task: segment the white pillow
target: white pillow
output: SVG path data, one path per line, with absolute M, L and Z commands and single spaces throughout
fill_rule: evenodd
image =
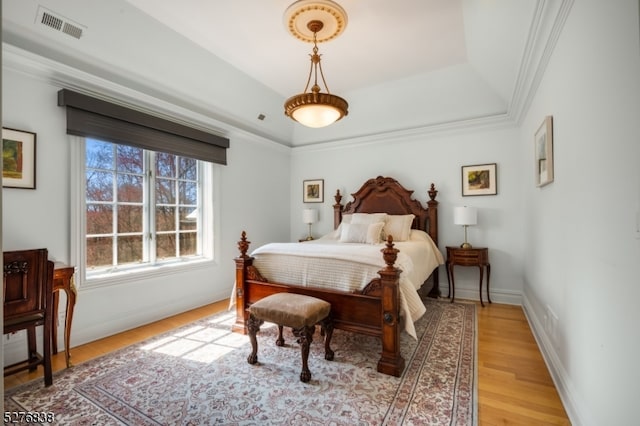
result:
M 351 219 L 351 223 L 356 224 L 369 224 L 381 222 L 385 222 L 388 215 L 385 213 L 354 213 Z
M 355 243 L 378 244 L 381 240 L 381 235 L 384 224 L 385 223 L 381 222 L 370 224 L 353 224 L 341 223 L 341 229 L 340 242 Z
M 388 215 L 385 224 L 384 228 L 384 232 L 386 236 L 391 235 L 393 236 L 393 241 L 399 242 L 408 240 L 410 236 L 411 226 L 415 217 L 412 213 L 407 215 Z
M 324 235 L 317 239 L 326 240 L 338 240 L 340 239 L 341 231 L 341 224 L 340 226 L 327 234 Z

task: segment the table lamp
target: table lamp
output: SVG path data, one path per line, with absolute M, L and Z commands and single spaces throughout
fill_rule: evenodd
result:
M 464 249 L 469 249 L 473 247 L 467 240 L 467 227 L 470 225 L 477 225 L 477 209 L 474 207 L 462 206 L 464 207 L 454 207 L 454 224 L 458 225 L 462 225 L 464 228 L 464 243 L 460 247 Z
M 311 232 L 311 228 L 312 224 L 318 221 L 318 211 L 315 209 L 304 209 L 303 212 L 303 221 L 306 225 L 307 223 L 309 227 L 308 235 L 306 239 L 308 241 L 313 240 L 313 238 Z

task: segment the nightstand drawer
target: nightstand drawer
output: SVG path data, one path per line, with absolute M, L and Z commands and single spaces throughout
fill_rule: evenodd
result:
M 480 257 L 476 254 L 472 255 L 464 255 L 466 256 L 458 255 L 454 256 L 449 262 L 453 263 L 457 265 L 468 266 L 476 266 L 480 263 L 482 263 L 479 258 Z
M 485 248 L 477 248 L 463 249 L 455 247 L 447 247 L 447 256 L 449 263 L 465 266 L 475 266 L 488 263 L 488 250 Z

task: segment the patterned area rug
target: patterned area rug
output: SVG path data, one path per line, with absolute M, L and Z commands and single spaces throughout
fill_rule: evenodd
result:
M 286 347 L 277 347 L 274 343 L 277 332 L 276 327 L 265 324 L 258 335 L 258 365 L 249 365 L 246 359 L 251 350 L 247 336 L 229 332 L 235 313 L 227 312 L 209 317 L 149 340 L 64 370 L 54 375 L 54 385 L 45 389 L 41 379 L 5 391 L 5 410 L 51 412 L 55 414 L 55 424 L 88 425 L 255 425 L 278 424 L 303 425 L 475 425 L 477 421 L 476 334 L 475 305 L 425 299 L 427 313 L 416 322 L 418 341 L 403 333 L 401 340 L 402 353 L 407 365 L 401 378 L 378 374 L 376 367 L 380 352 L 380 342 L 374 338 L 335 330 L 332 344 L 335 354 L 334 362 L 324 360 L 324 349 L 317 331 L 309 354 L 310 382 L 300 383 L 300 350 L 292 335 L 285 333 Z

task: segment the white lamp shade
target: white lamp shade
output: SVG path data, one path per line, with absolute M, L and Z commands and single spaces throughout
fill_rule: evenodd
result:
M 315 209 L 304 209 L 303 212 L 303 223 L 307 224 L 311 224 L 317 222 L 318 220 L 318 211 Z
M 454 207 L 454 224 L 459 225 L 477 225 L 477 208 L 473 207 L 464 206 L 462 207 Z

